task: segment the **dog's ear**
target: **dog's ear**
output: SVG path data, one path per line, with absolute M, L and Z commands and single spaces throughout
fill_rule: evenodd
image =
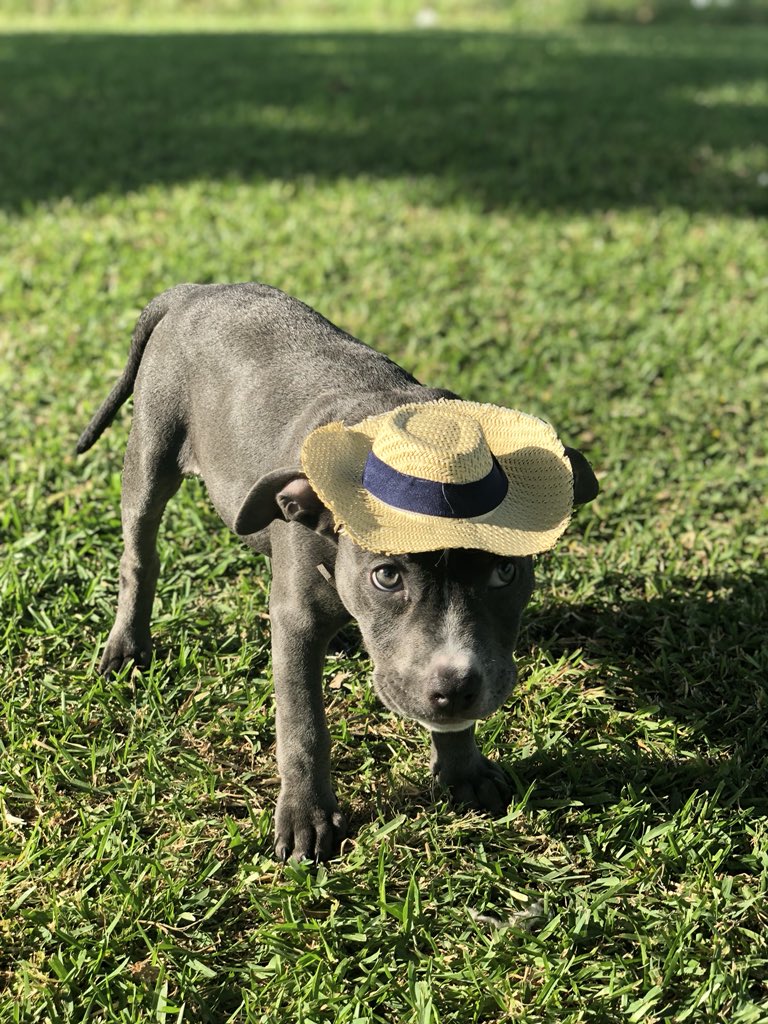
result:
M 303 474 L 295 469 L 281 469 L 265 475 L 255 483 L 246 497 L 237 515 L 234 526 L 236 534 L 243 536 L 257 532 L 265 528 L 280 515 L 289 521 L 296 521 L 316 531 L 330 536 L 334 534 L 333 520 L 330 512 L 322 503 Z
M 583 454 L 577 450 L 565 446 L 565 454 L 570 461 L 573 473 L 574 505 L 584 504 L 595 499 L 599 492 L 599 484 L 589 463 Z

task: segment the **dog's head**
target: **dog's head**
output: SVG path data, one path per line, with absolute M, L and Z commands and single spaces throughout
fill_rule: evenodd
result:
M 512 656 L 523 609 L 533 590 L 533 569 L 531 557 L 501 558 L 482 551 L 461 549 L 390 557 L 368 552 L 341 536 L 336 565 L 336 585 L 342 601 L 356 619 L 374 664 L 373 682 L 378 696 L 387 707 L 435 731 L 458 731 L 491 714 L 507 699 L 517 676 Z
M 332 540 L 337 546 L 334 580 L 341 602 L 357 621 L 374 666 L 373 682 L 377 693 L 386 706 L 434 731 L 460 731 L 497 710 L 509 696 L 517 676 L 512 655 L 523 612 L 534 587 L 533 561 L 530 556 L 502 557 L 484 551 L 460 549 L 393 556 L 369 552 L 335 529 L 333 519 L 304 476 L 291 469 L 270 474 L 255 484 L 238 514 L 234 529 L 243 536 L 264 529 L 276 517 L 299 523 Z M 565 449 L 573 467 L 575 503 L 594 499 L 599 488 L 588 462 L 581 453 Z

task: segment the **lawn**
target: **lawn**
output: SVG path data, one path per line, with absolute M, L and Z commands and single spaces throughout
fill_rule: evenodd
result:
M 497 3 L 474 25 L 459 1 L 435 30 L 414 30 L 403 3 L 391 25 L 353 15 L 385 6 L 313 5 L 305 18 L 173 17 L 77 20 L 9 19 L 0 38 L 0 601 L 0 1022 L 444 1022 L 768 1022 L 768 789 L 766 421 L 768 382 L 768 23 L 758 18 L 668 18 L 612 20 L 550 4 L 550 23 L 505 20 Z M 94 669 L 114 615 L 120 547 L 120 468 L 131 412 L 127 407 L 91 452 L 75 458 L 74 441 L 122 369 L 134 320 L 150 297 L 177 281 L 252 280 L 276 284 L 399 361 L 426 383 L 541 415 L 591 458 L 603 491 L 537 566 L 538 585 L 519 645 L 520 684 L 511 702 L 479 728 L 482 744 L 513 776 L 517 793 L 506 817 L 496 821 L 451 807 L 430 782 L 426 735 L 379 707 L 368 686 L 369 665 L 351 629 L 326 667 L 336 786 L 354 831 L 343 856 L 322 868 L 274 863 L 270 846 L 276 785 L 267 603 L 269 569 L 222 526 L 197 481 L 186 482 L 163 522 L 153 667 L 104 681 Z

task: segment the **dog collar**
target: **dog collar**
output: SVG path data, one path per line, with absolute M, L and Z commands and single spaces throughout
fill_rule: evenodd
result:
M 327 567 L 323 563 L 319 563 L 316 567 L 321 576 L 335 589 L 335 581 L 333 575 Z

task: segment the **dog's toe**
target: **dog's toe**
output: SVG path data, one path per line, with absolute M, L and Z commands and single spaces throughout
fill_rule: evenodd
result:
M 108 676 L 116 674 L 128 664 L 133 664 L 140 668 L 145 668 L 149 666 L 152 656 L 152 644 L 149 635 L 140 639 L 125 633 L 110 634 L 98 667 L 101 675 Z
M 480 755 L 461 775 L 454 773 L 451 778 L 444 778 L 442 773 L 438 773 L 438 779 L 448 790 L 451 798 L 455 803 L 496 816 L 504 815 L 513 794 L 512 784 L 507 774 L 501 766 Z
M 290 860 L 307 860 L 319 863 L 330 859 L 337 854 L 346 835 L 346 825 L 344 817 L 336 803 L 335 798 L 325 801 L 323 805 L 288 799 L 281 796 L 276 814 L 274 850 L 277 858 L 284 862 Z

